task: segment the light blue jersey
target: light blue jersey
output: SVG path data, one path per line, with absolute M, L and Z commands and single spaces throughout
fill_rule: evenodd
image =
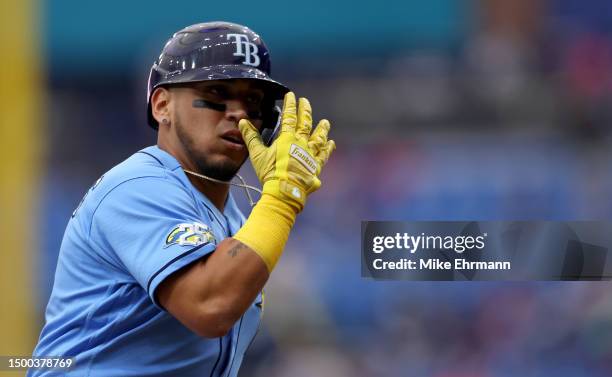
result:
M 34 352 L 35 356 L 76 357 L 75 367 L 69 371 L 29 370 L 28 376 L 160 376 L 184 376 L 215 377 L 236 376 L 246 350 L 255 336 L 261 318 L 262 302 L 261 294 L 225 337 L 213 339 L 199 337 L 162 309 L 155 300 L 155 290 L 169 275 L 214 251 L 217 244 L 225 238 L 235 234 L 245 221 L 230 193 L 223 214 L 189 182 L 176 159 L 153 145 L 138 152 L 105 174 L 91 188 L 69 221 L 61 246 L 53 289 L 46 311 L 46 322 Z

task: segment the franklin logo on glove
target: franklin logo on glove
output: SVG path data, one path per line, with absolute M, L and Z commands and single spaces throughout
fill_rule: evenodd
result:
M 312 173 L 316 173 L 317 169 L 317 164 L 311 156 L 305 150 L 294 144 L 292 144 L 290 150 L 290 155 L 301 163 Z

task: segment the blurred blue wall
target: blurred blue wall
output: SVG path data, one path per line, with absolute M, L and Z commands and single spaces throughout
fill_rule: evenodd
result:
M 155 57 L 164 41 L 183 26 L 204 21 L 224 20 L 245 24 L 261 34 L 276 56 L 296 56 L 307 60 L 327 59 L 330 55 L 351 56 L 378 56 L 382 54 L 395 54 L 404 49 L 418 46 L 449 47 L 461 40 L 466 22 L 466 3 L 449 0 L 409 1 L 394 0 L 381 2 L 327 1 L 318 0 L 304 2 L 272 0 L 263 2 L 243 1 L 217 1 L 207 2 L 188 0 L 178 2 L 164 1 L 123 1 L 87 2 L 74 0 L 44 1 L 44 40 L 48 57 L 53 74 L 69 75 L 94 71 L 111 73 L 126 66 L 138 54 L 150 54 L 151 58 Z

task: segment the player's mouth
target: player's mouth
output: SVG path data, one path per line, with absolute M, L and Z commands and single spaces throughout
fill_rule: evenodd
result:
M 239 130 L 231 130 L 221 135 L 221 139 L 224 141 L 227 146 L 233 149 L 242 150 L 245 148 L 245 145 L 241 134 Z

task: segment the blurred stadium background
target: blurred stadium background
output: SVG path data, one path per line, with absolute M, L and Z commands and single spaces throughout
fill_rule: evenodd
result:
M 473 377 L 539 376 L 571 377 L 612 375 L 612 294 L 606 282 L 506 283 L 376 282 L 360 278 L 360 220 L 485 220 L 489 219 L 610 220 L 612 212 L 612 2 L 605 0 L 469 0 L 390 1 L 364 4 L 350 1 L 268 2 L 128 2 L 40 1 L 4 1 L 0 13 L 3 68 L 0 72 L 1 217 L 2 230 L 0 354 L 30 354 L 42 325 L 60 243 L 67 220 L 86 190 L 103 172 L 141 148 L 155 143 L 156 135 L 145 122 L 146 80 L 150 66 L 171 33 L 193 22 L 227 20 L 248 25 L 262 35 L 272 51 L 273 75 L 311 100 L 317 118 L 330 118 L 338 148 L 324 173 L 322 190 L 314 195 L 293 232 L 286 253 L 267 287 L 264 323 L 246 359 L 241 376 L 400 376 Z M 250 182 L 257 181 L 249 169 L 243 169 Z

